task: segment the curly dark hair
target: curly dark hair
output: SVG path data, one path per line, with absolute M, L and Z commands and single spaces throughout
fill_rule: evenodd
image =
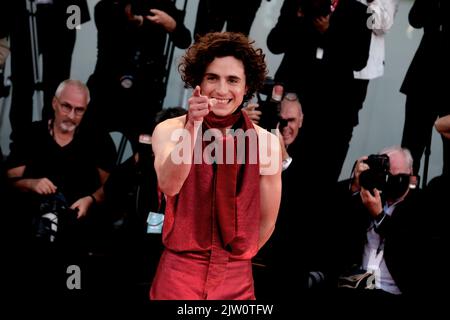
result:
M 181 76 L 187 87 L 194 88 L 202 82 L 207 66 L 217 57 L 221 57 L 232 56 L 243 62 L 248 90 L 244 97 L 244 101 L 251 99 L 255 92 L 262 88 L 267 72 L 267 68 L 265 60 L 265 55 L 260 48 L 253 48 L 254 41 L 250 41 L 244 34 L 232 32 L 212 32 L 200 37 L 184 54 L 178 67 Z

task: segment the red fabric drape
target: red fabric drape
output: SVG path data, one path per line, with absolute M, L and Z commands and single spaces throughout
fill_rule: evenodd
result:
M 229 297 L 248 299 L 253 293 L 251 267 L 250 259 L 256 254 L 259 234 L 260 212 L 259 177 L 259 159 L 256 154 L 257 163 L 248 163 L 251 157 L 249 143 L 257 143 L 257 140 L 245 137 L 245 164 L 236 162 L 237 138 L 229 136 L 220 141 L 225 146 L 228 138 L 233 140 L 234 160 L 230 163 L 217 159 L 213 165 L 204 162 L 192 164 L 191 170 L 179 194 L 173 197 L 168 196 L 163 234 L 163 241 L 168 252 L 161 261 L 151 291 L 151 299 L 205 299 Z M 240 128 L 244 132 L 255 129 L 245 113 L 240 110 L 226 118 L 219 118 L 210 113 L 204 120 L 202 131 L 212 128 L 222 128 L 232 126 L 233 130 Z M 189 277 L 179 277 L 174 263 L 176 255 L 189 257 L 183 261 L 190 261 L 185 265 L 191 272 Z M 223 279 L 232 275 L 244 285 L 242 295 L 238 294 L 238 288 L 229 286 Z M 192 287 L 201 288 L 202 294 L 192 296 Z M 202 152 L 209 145 L 210 141 L 202 142 Z M 240 269 L 235 267 L 243 263 L 248 267 Z M 225 160 L 228 149 L 223 155 Z

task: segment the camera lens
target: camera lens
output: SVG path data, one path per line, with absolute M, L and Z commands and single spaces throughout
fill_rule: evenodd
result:
M 284 128 L 288 125 L 288 120 L 281 118 L 280 117 L 279 124 L 279 131 L 282 132 Z
M 121 86 L 126 89 L 128 89 L 132 87 L 133 85 L 133 76 L 129 75 L 125 75 L 120 78 L 120 80 Z

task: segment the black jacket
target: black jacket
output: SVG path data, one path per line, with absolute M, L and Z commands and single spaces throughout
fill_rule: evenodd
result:
M 423 293 L 425 289 L 431 287 L 428 271 L 435 269 L 431 262 L 436 260 L 430 255 L 431 233 L 431 225 L 425 208 L 426 202 L 420 190 L 410 190 L 404 201 L 400 202 L 394 210 L 391 216 L 386 216 L 375 230 L 380 236 L 384 237 L 384 258 L 388 269 L 397 285 L 402 293 L 408 295 Z M 347 204 L 340 215 L 338 220 L 338 237 L 340 241 L 338 259 L 341 264 L 341 273 L 356 265 L 361 266 L 367 231 L 373 219 L 363 205 L 359 194 L 350 195 L 347 190 Z
M 447 15 L 450 9 L 449 2 L 445 0 L 416 0 L 413 5 L 409 13 L 409 24 L 415 28 L 423 28 L 424 32 L 423 37 L 408 70 L 400 90 L 403 94 L 420 93 L 428 95 L 443 92 L 447 82 L 440 80 L 447 77 L 450 69 L 448 59 L 450 55 L 450 27 Z

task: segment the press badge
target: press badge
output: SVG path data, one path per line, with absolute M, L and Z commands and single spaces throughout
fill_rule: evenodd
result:
M 154 234 L 161 234 L 164 220 L 164 214 L 158 213 L 157 213 L 150 211 L 147 220 L 147 233 Z
M 318 47 L 316 51 L 316 58 L 320 60 L 324 57 L 323 56 L 324 50 L 322 48 Z

